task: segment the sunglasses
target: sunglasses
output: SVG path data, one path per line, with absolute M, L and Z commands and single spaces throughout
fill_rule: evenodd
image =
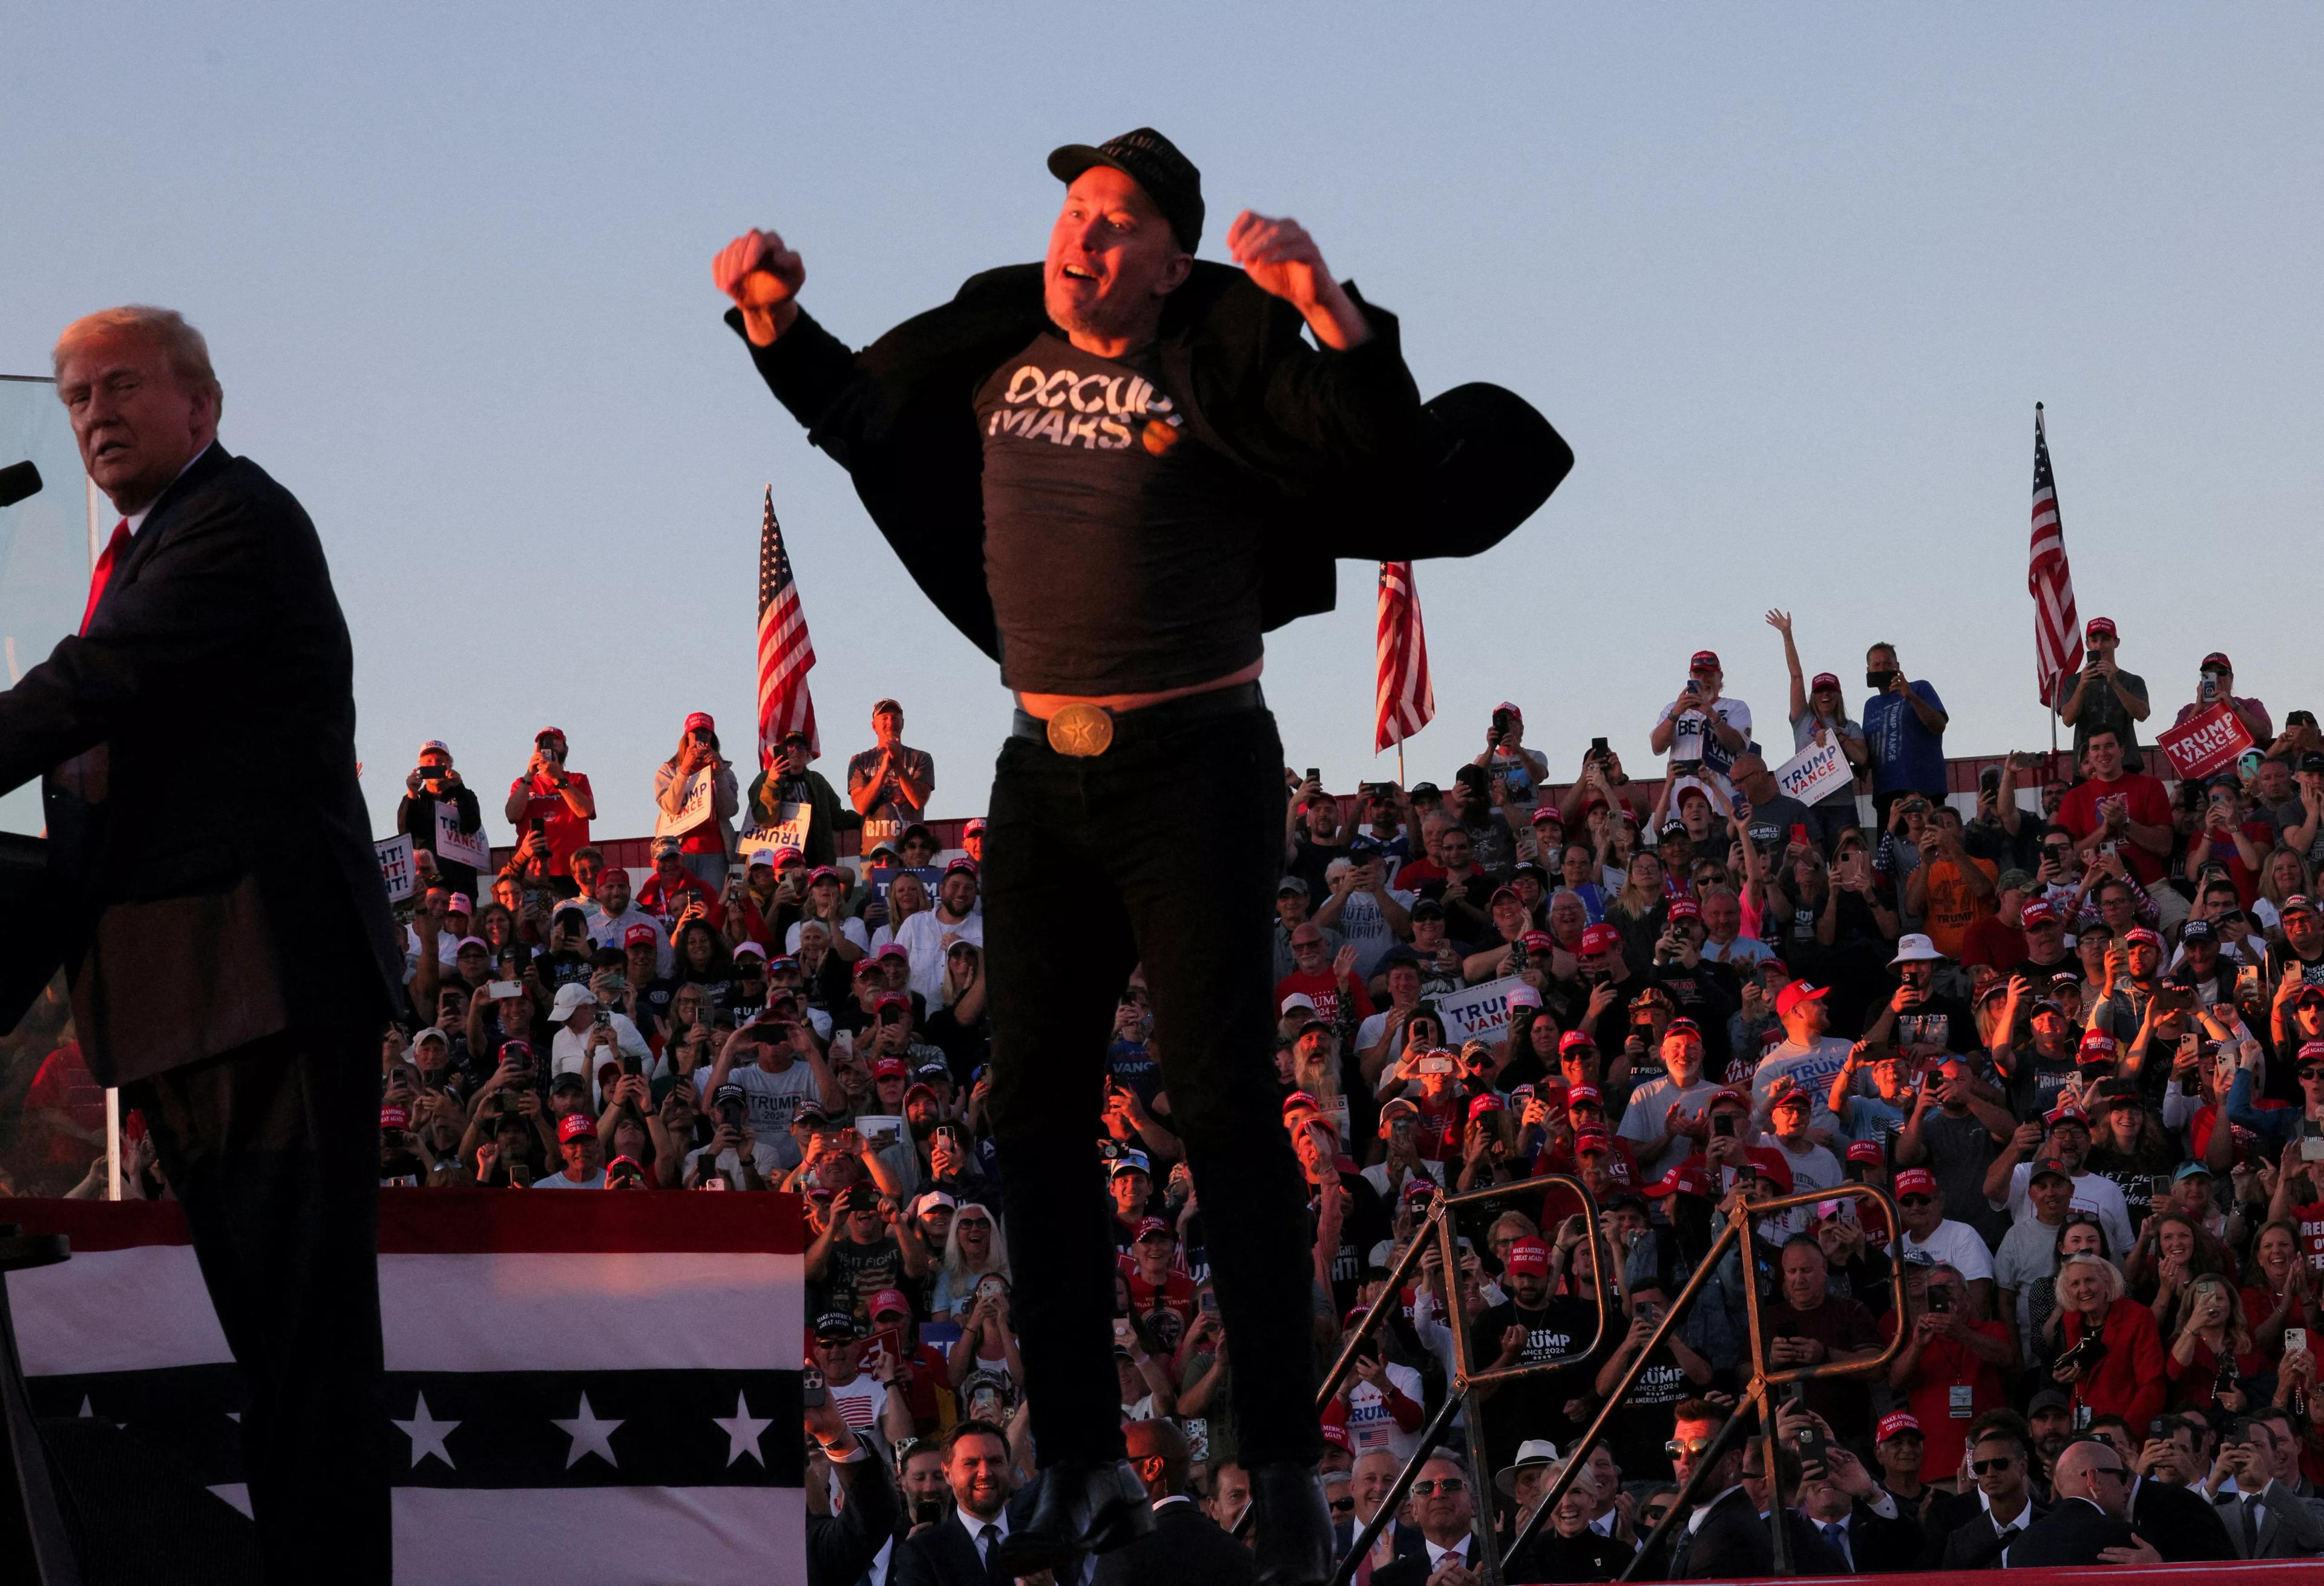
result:
M 1707 1452 L 1711 1445 L 1708 1443 L 1684 1444 L 1674 1440 L 1665 1442 L 1664 1448 L 1666 1454 L 1674 1458 L 1683 1456 L 1693 1458 L 1701 1458 Z
M 2310 1064 L 2300 1067 L 2295 1071 L 2297 1077 L 2303 1080 L 2324 1078 L 2324 1065 Z
M 1410 1489 L 1416 1496 L 1425 1497 L 1440 1493 L 1448 1496 L 1457 1495 L 1467 1489 L 1465 1481 L 1458 1477 L 1416 1480 Z
M 1932 1203 L 1931 1196 L 1915 1194 L 1898 1197 L 1899 1207 L 1908 1207 L 1925 1206 Z
M 980 1218 L 955 1217 L 954 1226 L 962 1230 L 972 1230 L 989 1229 L 991 1225 L 990 1220 Z
M 1329 1507 L 1332 1512 L 1335 1514 L 1351 1513 L 1355 1507 L 1355 1500 L 1351 1498 L 1342 1498 L 1330 1500 Z
M 2014 1456 L 2001 1456 L 1987 1460 L 1972 1461 L 1971 1467 L 1973 1473 L 1980 1475 L 2008 1471 L 2015 1466 Z

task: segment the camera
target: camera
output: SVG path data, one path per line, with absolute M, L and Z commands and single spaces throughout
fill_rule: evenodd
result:
M 1723 1138 L 1734 1138 L 1737 1132 L 1737 1120 L 1731 1112 L 1713 1113 L 1710 1119 L 1711 1130 L 1713 1136 Z
M 2106 1351 L 2102 1326 L 2093 1325 L 2080 1341 L 2061 1353 L 2056 1363 L 2061 1367 L 2089 1369 L 2104 1357 Z
M 1893 669 L 1868 669 L 1866 677 L 1867 687 L 1876 691 L 1886 691 L 1901 674 Z
M 1952 1293 L 1949 1285 L 1928 1288 L 1926 1296 L 1928 1311 L 1936 1314 L 1949 1314 L 1952 1307 Z

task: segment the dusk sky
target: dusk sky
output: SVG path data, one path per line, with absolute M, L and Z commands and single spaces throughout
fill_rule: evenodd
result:
M 892 693 L 939 767 L 934 814 L 980 812 L 1009 705 L 994 667 L 940 622 L 875 534 L 838 467 L 807 447 L 721 322 L 711 255 L 748 225 L 777 226 L 807 256 L 807 306 L 860 344 L 990 265 L 1038 257 L 1060 192 L 1042 163 L 1049 148 L 1154 124 L 1203 167 L 1211 259 L 1239 208 L 1296 216 L 1338 272 L 1396 312 L 1424 391 L 1488 378 L 1521 392 L 1566 434 L 1579 466 L 1545 511 L 1491 554 L 1418 567 L 1441 715 L 1409 748 L 1410 776 L 1441 779 L 1479 748 L 1494 703 L 1514 699 L 1563 780 L 1598 733 L 1646 770 L 1646 733 L 1703 646 L 1786 752 L 1781 647 L 1761 613 L 1792 609 L 1807 663 L 1859 683 L 1866 644 L 1890 640 L 1951 707 L 1954 754 L 2044 746 L 2025 576 L 2034 402 L 2044 401 L 2081 614 L 2113 615 L 2166 721 L 2213 648 L 2275 712 L 2316 704 L 2314 548 L 2324 502 L 2323 13 L 2311 6 L 1001 7 L 62 5 L 14 6 L 0 76 L 0 373 L 45 373 L 57 329 L 81 311 L 132 300 L 175 306 L 208 334 L 226 393 L 222 438 L 299 493 L 322 530 L 355 639 L 364 780 L 383 834 L 421 740 L 447 739 L 503 840 L 497 799 L 545 723 L 566 728 L 611 836 L 649 830 L 652 770 L 693 709 L 715 713 L 730 752 L 750 761 L 760 491 L 771 482 L 816 642 L 826 776 L 869 742 L 868 705 Z M 1342 563 L 1338 612 L 1272 635 L 1266 679 L 1293 766 L 1320 765 L 1335 788 L 1394 768 L 1371 755 L 1373 567 Z

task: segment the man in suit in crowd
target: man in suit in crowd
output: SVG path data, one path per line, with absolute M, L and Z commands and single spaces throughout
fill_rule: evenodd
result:
M 2052 1508 L 2004 1550 L 2003 1566 L 2012 1568 L 2162 1562 L 2161 1554 L 2135 1533 L 2127 1517 L 2131 1471 L 2118 1450 L 2105 1438 L 2084 1436 L 2070 1441 L 2052 1468 Z
M 2219 1453 L 2219 1477 L 2210 1501 L 2232 1546 L 2230 1556 L 2244 1559 L 2278 1559 L 2310 1556 L 2324 1550 L 2324 1505 L 2300 1496 L 2273 1474 L 2273 1435 L 2278 1429 L 2258 1415 L 2238 1417 L 2223 1434 Z
M 1257 1579 L 1254 1556 L 1205 1516 L 1188 1493 L 1189 1450 L 1184 1435 L 1171 1421 L 1155 1419 L 1130 1423 L 1125 1429 L 1128 1458 L 1148 1493 L 1155 1522 L 1153 1530 L 1120 1549 L 1098 1555 L 1091 1586 L 1176 1586 L 1189 1580 L 1225 1586 L 1244 1586 Z
M 2126 1420 L 2116 1415 L 2094 1416 L 2087 1431 L 2110 1443 L 2133 1471 L 2126 1516 L 2137 1534 L 2151 1540 L 2166 1563 L 2227 1562 L 2238 1556 L 2227 1528 L 2204 1495 L 2190 1491 L 2183 1486 L 2137 1475 L 2135 1446 Z
M 1354 1507 L 1351 1517 L 1335 1524 L 1334 1562 L 1343 1557 L 1391 1492 L 1403 1463 L 1387 1450 L 1372 1450 L 1359 1457 L 1351 1469 L 1350 1492 Z M 1372 1572 L 1390 1562 L 1425 1553 L 1424 1542 L 1417 1529 L 1401 1523 L 1392 1514 L 1351 1578 L 1353 1586 L 1370 1586 Z
M 1801 1492 L 1801 1512 L 1823 1542 L 1840 1556 L 1851 1572 L 1867 1574 L 1909 1572 L 1921 1567 L 1927 1547 L 1918 1521 L 1874 1480 L 1860 1460 L 1848 1449 L 1832 1443 L 1821 1467 L 1806 1471 Z
M 401 989 L 402 966 L 355 774 L 350 642 L 314 525 L 287 490 L 216 442 L 221 395 L 202 337 L 171 310 L 128 307 L 89 315 L 66 328 L 53 353 L 58 383 L 88 475 L 121 513 L 95 570 L 81 626 L 0 697 L 0 793 L 42 775 L 49 843 L 42 897 L 10 900 L 14 966 L 69 977 L 78 1037 L 93 1074 L 143 1111 L 249 1395 L 239 1434 L 268 1581 L 309 1580 L 318 1558 L 342 1581 L 389 1581 L 391 1539 L 376 1276 L 378 1034 Z M 0 1007 L 0 1028 L 22 1016 L 21 991 Z
M 1947 1572 L 1997 1567 L 2002 1553 L 2018 1535 L 2049 1513 L 2048 1506 L 2036 1502 L 2032 1488 L 2033 1459 L 2029 1439 L 2015 1426 L 1989 1421 L 1980 1428 L 1971 1452 L 1971 1469 L 1978 1513 L 1943 1535 L 1934 1563 L 1937 1569 Z
M 1769 1509 L 1786 1500 L 1776 1494 L 1795 1495 L 1803 1476 L 1798 1458 L 1788 1447 L 1778 1446 L 1775 1484 L 1768 1481 L 1764 1438 L 1731 1442 L 1702 1482 L 1695 1509 L 1639 1568 L 1638 1579 L 1730 1579 L 1775 1573 Z M 1671 1449 L 1674 1476 L 1683 1489 L 1724 1428 L 1730 1412 L 1712 1401 L 1689 1398 L 1675 1406 Z M 1793 1574 L 1803 1575 L 1847 1573 L 1845 1563 L 1798 1515 L 1785 1515 Z
M 1471 1586 L 1484 1578 L 1479 1563 L 1484 1544 L 1478 1535 L 1476 1489 L 1464 1462 L 1448 1450 L 1439 1449 L 1426 1459 L 1410 1490 L 1424 1546 L 1419 1554 L 1400 1558 L 1372 1572 L 1372 1586 Z
M 1013 1578 L 994 1557 L 1001 1543 L 1031 1511 L 1032 1489 L 1016 1489 L 1005 1433 L 988 1423 L 965 1419 L 941 1438 L 946 1479 L 955 1502 L 953 1513 L 927 1528 L 917 1532 L 897 1546 L 890 1569 L 893 1586 L 1006 1586 Z
M 821 1448 L 844 1494 L 840 1510 L 831 1515 L 807 1514 L 806 1536 L 807 1586 L 857 1586 L 895 1530 L 899 1518 L 898 1496 L 884 1462 L 869 1439 L 849 1430 L 838 1405 L 826 1397 L 824 1404 L 803 1410 L 806 1429 Z

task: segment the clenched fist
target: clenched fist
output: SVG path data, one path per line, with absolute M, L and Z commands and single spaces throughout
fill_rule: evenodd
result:
M 798 315 L 797 294 L 804 285 L 805 272 L 802 257 L 785 244 L 778 233 L 752 229 L 725 244 L 713 262 L 714 281 L 742 311 L 746 334 L 754 345 L 770 346 Z

